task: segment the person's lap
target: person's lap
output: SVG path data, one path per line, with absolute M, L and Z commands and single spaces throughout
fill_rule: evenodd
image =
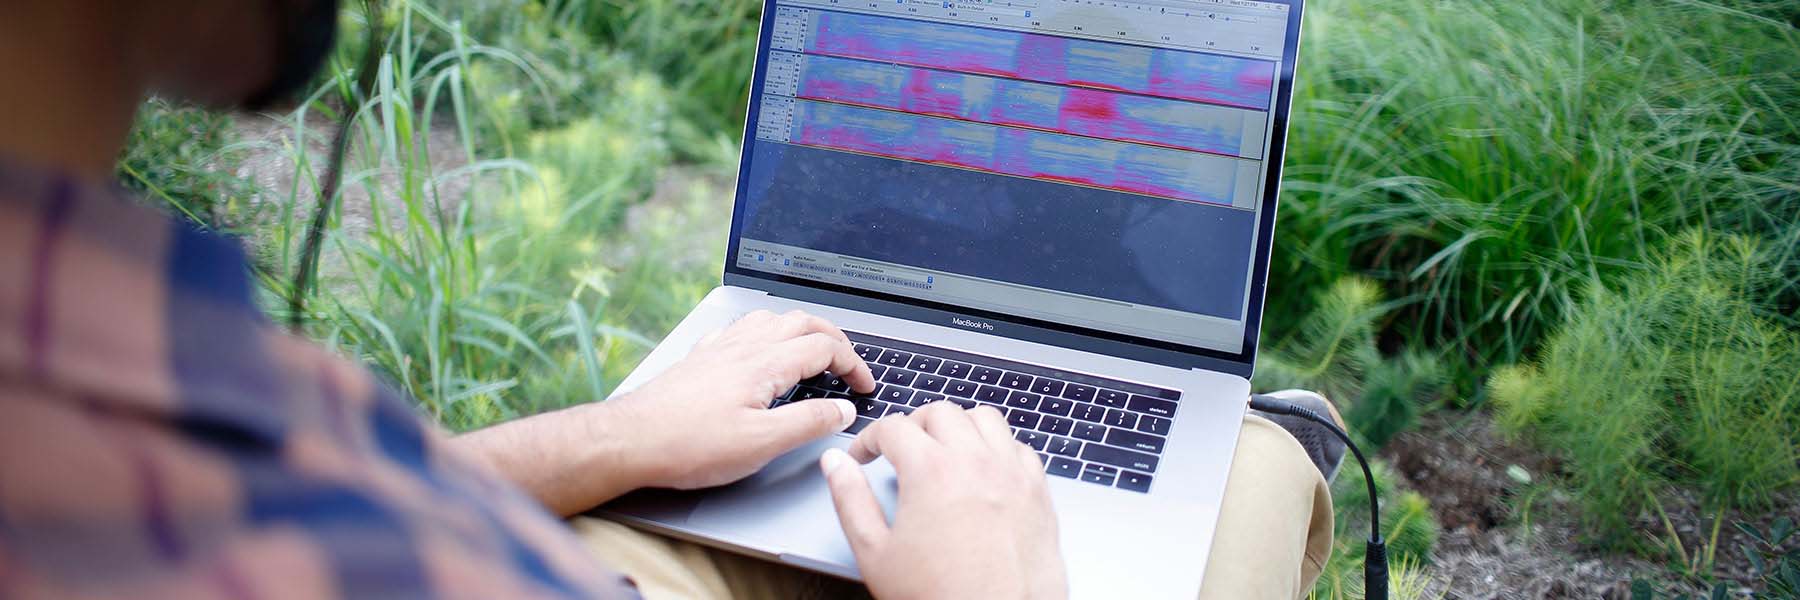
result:
M 1321 474 L 1292 436 L 1275 424 L 1256 416 L 1245 417 L 1200 598 L 1300 598 L 1310 589 L 1331 549 L 1333 525 L 1329 493 Z M 653 534 L 594 517 L 577 517 L 569 523 L 598 558 L 633 578 L 646 598 L 726 598 L 771 599 L 868 597 L 867 591 L 859 584 Z

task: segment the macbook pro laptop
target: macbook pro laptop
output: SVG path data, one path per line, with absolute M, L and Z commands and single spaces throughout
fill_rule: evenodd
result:
M 861 415 L 849 431 L 797 449 L 740 483 L 700 492 L 640 491 L 597 511 L 632 525 L 813 570 L 856 579 L 857 569 L 816 462 L 824 448 L 846 446 L 871 420 L 939 400 L 996 406 L 1045 461 L 1072 593 L 1078 597 L 1193 598 L 1199 590 L 1247 398 L 1256 350 L 1303 0 L 765 0 L 723 280 L 619 387 L 628 392 L 680 359 L 699 338 L 754 310 L 806 310 L 845 329 L 882 385 L 873 396 L 854 395 L 828 372 L 803 382 L 773 403 L 835 395 L 853 399 Z M 895 492 L 891 467 L 879 460 L 865 468 L 891 515 Z

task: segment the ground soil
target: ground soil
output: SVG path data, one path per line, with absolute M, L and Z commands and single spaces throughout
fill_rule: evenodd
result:
M 1557 459 L 1501 435 L 1483 412 L 1440 412 L 1423 420 L 1420 426 L 1395 438 L 1381 453 L 1406 479 L 1409 485 L 1429 499 L 1444 528 L 1430 569 L 1444 598 L 1473 600 L 1582 598 L 1627 599 L 1633 579 L 1649 580 L 1667 598 L 1679 593 L 1701 594 L 1708 585 L 1679 573 L 1680 560 L 1667 548 L 1668 530 L 1655 515 L 1640 515 L 1637 520 L 1646 550 L 1635 553 L 1601 549 L 1587 540 L 1569 499 L 1548 483 L 1561 473 Z M 1722 517 L 1713 575 L 1727 585 L 1731 597 L 1748 597 L 1754 590 L 1750 565 L 1736 549 L 1748 539 L 1730 525 L 1741 520 L 1764 525 L 1783 513 L 1800 521 L 1800 494 L 1789 494 L 1768 510 L 1751 513 L 1727 512 Z M 1703 550 L 1718 515 L 1704 512 L 1693 494 L 1670 490 L 1662 500 L 1670 521 L 1690 556 Z M 1531 476 L 1528 481 L 1507 474 L 1511 466 Z

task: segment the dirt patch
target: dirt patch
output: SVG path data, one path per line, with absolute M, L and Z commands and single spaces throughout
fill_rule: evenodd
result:
M 317 205 L 319 179 L 325 171 L 336 123 L 311 112 L 303 125 L 290 116 L 247 114 L 233 117 L 233 138 L 239 140 L 235 175 L 251 181 L 257 191 L 252 200 L 255 223 L 246 223 L 253 232 L 267 232 L 284 217 L 283 206 L 293 208 L 285 214 L 293 227 L 308 221 Z M 367 169 L 369 148 L 353 135 L 338 211 L 342 232 L 361 240 L 374 226 L 375 201 L 380 203 L 384 226 L 393 230 L 404 226 L 406 184 L 400 168 L 385 158 L 375 161 L 381 168 Z M 419 141 L 421 155 L 414 193 L 435 201 L 446 214 L 453 214 L 474 184 L 472 176 L 455 174 L 469 164 L 453 123 L 436 122 Z M 308 170 L 299 169 L 304 159 Z
M 1487 414 L 1479 413 L 1441 413 L 1425 418 L 1418 428 L 1396 437 L 1381 453 L 1414 488 L 1429 499 L 1444 528 L 1430 569 L 1441 592 L 1449 599 L 1486 599 L 1629 598 L 1633 579 L 1650 580 L 1665 598 L 1677 593 L 1701 594 L 1704 586 L 1678 573 L 1676 559 L 1652 560 L 1630 554 L 1606 551 L 1586 544 L 1572 501 L 1544 482 L 1560 475 L 1560 464 L 1553 457 L 1499 435 Z M 1707 545 L 1715 520 L 1722 520 L 1713 573 L 1737 597 L 1749 596 L 1754 579 L 1748 562 L 1736 549 L 1748 540 L 1730 524 L 1741 520 L 1765 525 L 1783 513 L 1800 520 L 1800 493 L 1779 498 L 1774 512 L 1705 514 L 1693 494 L 1674 490 L 1663 501 L 1669 519 L 1690 557 Z M 1659 515 L 1647 514 L 1637 518 L 1646 545 L 1670 539 Z

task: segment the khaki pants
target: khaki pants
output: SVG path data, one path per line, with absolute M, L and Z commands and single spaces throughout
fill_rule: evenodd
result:
M 1245 416 L 1200 597 L 1204 599 L 1287 599 L 1304 597 L 1321 570 L 1332 545 L 1333 521 L 1327 484 L 1294 438 L 1278 426 L 1258 416 Z M 646 598 L 769 599 L 867 597 L 867 592 L 860 585 L 641 531 L 597 518 L 579 517 L 570 522 L 592 552 L 608 564 L 633 578 Z

